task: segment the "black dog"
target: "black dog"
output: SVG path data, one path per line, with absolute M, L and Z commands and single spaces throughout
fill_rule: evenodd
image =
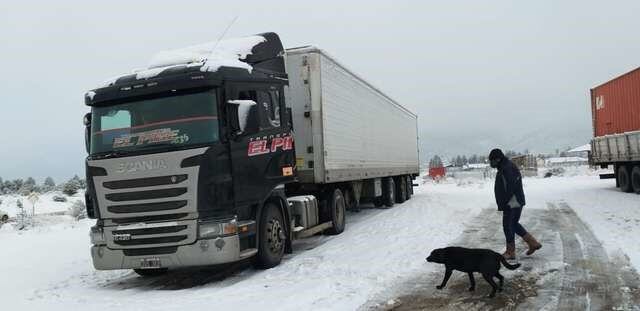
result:
M 487 297 L 494 298 L 497 290 L 501 291 L 504 283 L 504 278 L 499 272 L 502 263 L 508 269 L 513 270 L 519 268 L 520 264 L 510 265 L 502 255 L 493 251 L 486 249 L 471 249 L 459 247 L 446 247 L 448 248 L 434 249 L 426 260 L 430 262 L 440 263 L 445 265 L 446 269 L 445 275 L 441 285 L 437 286 L 438 290 L 444 288 L 450 277 L 454 269 L 463 272 L 467 272 L 469 277 L 471 286 L 468 291 L 475 291 L 475 280 L 472 272 L 479 272 L 492 287 L 492 293 Z M 493 280 L 494 277 L 498 278 L 500 283 L 499 288 Z

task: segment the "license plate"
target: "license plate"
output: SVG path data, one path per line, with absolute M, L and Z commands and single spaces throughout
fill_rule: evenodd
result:
M 140 264 L 140 268 L 142 269 L 146 269 L 161 268 L 161 262 L 160 258 L 144 258 L 146 259 L 141 259 Z

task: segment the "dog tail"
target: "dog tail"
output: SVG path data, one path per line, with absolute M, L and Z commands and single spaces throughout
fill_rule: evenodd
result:
M 508 262 L 502 255 L 499 255 L 501 263 L 508 269 L 510 270 L 514 270 L 520 267 L 522 265 L 518 263 L 513 265 Z

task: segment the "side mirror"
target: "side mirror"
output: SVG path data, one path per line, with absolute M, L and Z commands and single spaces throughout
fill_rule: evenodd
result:
M 91 113 L 86 113 L 83 119 L 83 123 L 85 127 L 85 144 L 86 152 L 90 154 L 90 147 L 91 139 L 90 135 L 91 125 Z
M 228 100 L 229 108 L 229 122 L 232 135 L 252 134 L 259 131 L 259 122 L 257 112 L 257 105 L 255 101 L 251 100 Z

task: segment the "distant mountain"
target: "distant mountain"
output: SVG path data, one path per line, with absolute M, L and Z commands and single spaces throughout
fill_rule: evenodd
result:
M 591 128 L 580 128 L 542 127 L 537 129 L 515 132 L 492 133 L 486 132 L 477 132 L 459 135 L 445 133 L 427 132 L 423 131 L 420 136 L 420 152 L 421 162 L 428 162 L 431 157 L 436 154 L 447 158 L 459 155 L 488 154 L 491 149 L 497 147 L 507 150 L 512 150 L 520 152 L 527 150 L 532 153 L 553 153 L 557 149 L 561 151 L 588 143 L 592 136 Z

